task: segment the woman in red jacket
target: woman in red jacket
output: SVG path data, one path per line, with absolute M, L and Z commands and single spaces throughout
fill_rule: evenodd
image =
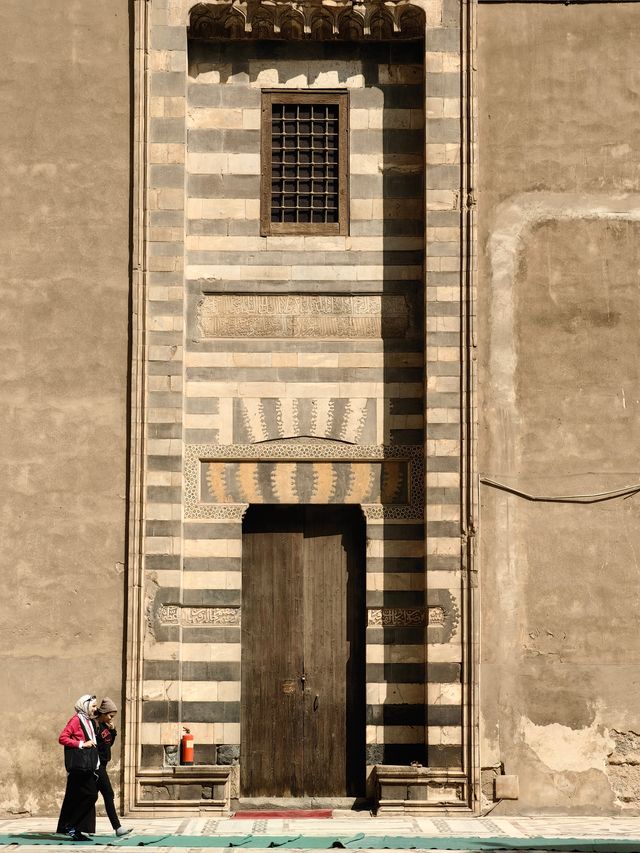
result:
M 95 833 L 95 804 L 98 797 L 97 776 L 99 761 L 94 720 L 97 709 L 96 697 L 86 693 L 77 701 L 75 707 L 76 714 L 69 720 L 59 737 L 59 743 L 65 747 L 65 766 L 68 772 L 66 789 L 56 832 L 65 834 L 73 841 L 90 841 L 84 833 Z

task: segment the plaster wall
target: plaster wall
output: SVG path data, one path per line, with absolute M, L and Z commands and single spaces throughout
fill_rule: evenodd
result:
M 0 605 L 1 728 L 7 735 L 0 746 L 0 813 L 56 813 L 65 783 L 62 749 L 56 740 L 80 694 L 90 691 L 121 701 L 124 594 L 129 227 L 129 25 L 127 0 L 91 3 L 4 0 L 0 7 L 0 45 L 6 58 L 0 83 L 2 191 L 0 195 L 1 321 L 0 455 L 3 593 Z
M 640 348 L 637 331 L 640 314 L 640 174 L 635 120 L 640 87 L 636 56 L 640 22 L 636 4 L 578 5 L 479 5 L 479 249 L 480 473 L 532 494 L 567 495 L 603 492 L 638 482 L 637 427 L 640 398 Z M 518 775 L 520 800 L 500 802 L 495 813 L 636 813 L 640 804 L 640 770 L 636 752 L 640 729 L 638 662 L 640 656 L 637 577 L 640 537 L 637 496 L 590 504 L 536 503 L 481 484 L 481 753 L 485 794 L 490 800 L 495 772 Z

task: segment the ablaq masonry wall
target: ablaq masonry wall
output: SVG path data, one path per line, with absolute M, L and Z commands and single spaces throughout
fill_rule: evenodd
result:
M 223 809 L 241 793 L 243 518 L 249 505 L 359 505 L 366 519 L 366 670 L 366 720 L 358 733 L 369 772 L 377 767 L 379 798 L 391 809 L 469 806 L 469 719 L 465 716 L 467 667 L 461 538 L 460 251 L 461 120 L 460 9 L 394 3 L 367 7 L 201 5 L 190 11 L 179 4 L 153 3 L 137 22 L 141 47 L 150 38 L 149 100 L 140 115 L 140 157 L 148 166 L 139 202 L 147 211 L 147 229 L 139 233 L 146 291 L 139 290 L 141 348 L 139 393 L 140 507 L 133 560 L 139 565 L 142 595 L 132 594 L 129 695 L 131 712 L 128 791 L 129 807 L 175 805 Z M 338 233 L 282 233 L 266 228 L 261 195 L 266 102 L 280 93 L 344 97 L 348 177 L 341 182 L 347 211 Z M 173 767 L 182 725 L 195 734 L 198 767 Z

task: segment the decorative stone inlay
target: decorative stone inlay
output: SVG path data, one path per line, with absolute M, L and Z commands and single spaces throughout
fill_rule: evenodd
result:
M 190 38 L 218 40 L 223 39 L 309 39 L 318 41 L 329 40 L 378 40 L 423 38 L 425 33 L 425 16 L 422 9 L 407 2 L 369 2 L 365 4 L 348 0 L 331 0 L 327 2 L 297 2 L 290 0 L 262 3 L 257 0 L 237 1 L 230 3 L 200 3 L 191 10 L 189 33 Z
M 210 625 L 232 626 L 241 625 L 241 612 L 239 607 L 197 607 L 161 604 L 157 612 L 159 623 L 166 625 L 183 625 L 187 626 Z
M 424 626 L 426 617 L 425 608 L 370 608 L 368 611 L 368 626 L 397 627 Z
M 445 623 L 446 614 L 444 608 L 437 606 L 427 608 L 428 619 L 427 617 L 427 624 L 431 626 L 443 626 Z
M 197 323 L 204 338 L 357 339 L 406 338 L 409 331 L 409 309 L 406 298 L 401 295 L 346 295 L 316 294 L 304 295 L 206 294 L 198 304 Z
M 442 607 L 435 606 L 426 608 L 368 608 L 368 626 L 397 627 L 422 626 L 426 624 L 430 626 L 440 626 L 445 624 L 446 613 Z
M 233 400 L 233 441 L 240 444 L 289 439 L 306 435 L 315 440 L 335 440 L 352 444 L 369 443 L 376 440 L 377 400 L 373 398 L 337 397 L 299 398 L 267 397 L 257 398 L 246 397 Z
M 337 503 L 346 504 L 379 503 L 389 505 L 405 505 L 408 500 L 408 463 L 404 460 L 386 460 L 379 462 L 294 462 L 280 463 L 271 461 L 233 462 L 229 461 L 201 462 L 200 481 L 201 485 L 200 502 L 205 503 L 293 503 L 316 504 Z
M 284 466 L 305 461 L 320 462 L 327 459 L 335 466 L 345 462 L 344 476 L 348 476 L 348 466 L 359 462 L 382 463 L 391 460 L 404 463 L 407 468 L 406 480 L 408 492 L 406 504 L 391 504 L 380 502 L 360 503 L 367 518 L 376 519 L 385 518 L 422 519 L 424 502 L 424 460 L 422 447 L 411 445 L 386 446 L 382 445 L 346 445 L 340 442 L 328 441 L 305 442 L 297 440 L 245 445 L 185 445 L 185 481 L 184 502 L 185 518 L 199 518 L 241 520 L 249 502 L 262 503 L 288 502 L 283 499 L 277 501 L 272 494 L 252 493 L 251 500 L 234 495 L 220 495 L 217 502 L 203 502 L 201 475 L 207 472 L 206 464 L 234 462 L 253 460 L 260 462 L 283 462 L 283 466 L 273 465 L 273 477 L 291 483 L 290 469 Z M 302 502 L 293 492 L 289 502 Z

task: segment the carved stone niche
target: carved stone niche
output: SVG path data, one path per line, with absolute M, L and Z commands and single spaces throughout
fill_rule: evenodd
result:
M 231 3 L 200 3 L 193 8 L 190 15 L 189 38 L 207 40 L 246 39 L 307 40 L 326 41 L 330 40 L 361 41 L 413 40 L 423 38 L 425 31 L 425 17 L 422 9 L 407 2 L 386 2 L 378 0 L 364 4 L 347 0 L 300 2 L 293 0 L 273 0 L 263 3 L 254 0 Z

